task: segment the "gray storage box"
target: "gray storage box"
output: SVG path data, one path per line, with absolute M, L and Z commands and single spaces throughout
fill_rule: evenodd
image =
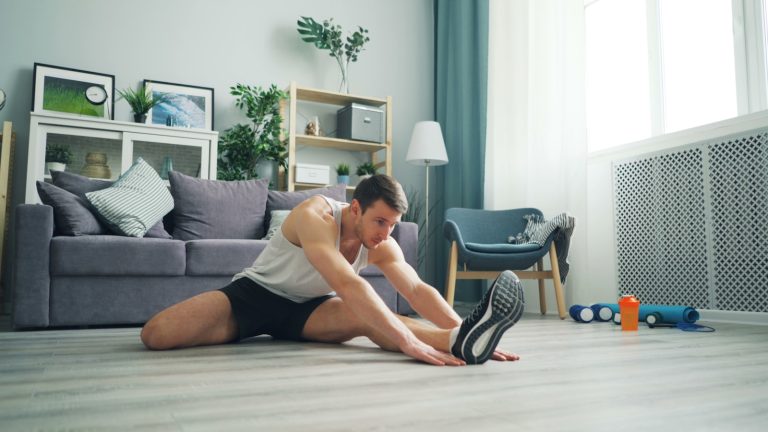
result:
M 353 103 L 337 111 L 337 138 L 383 143 L 385 138 L 384 125 L 384 111 L 379 108 Z

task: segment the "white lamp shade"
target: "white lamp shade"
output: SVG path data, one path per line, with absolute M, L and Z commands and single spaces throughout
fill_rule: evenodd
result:
M 406 159 L 407 162 L 416 165 L 443 165 L 448 163 L 448 159 L 443 137 L 439 123 L 432 121 L 420 121 L 414 126 Z

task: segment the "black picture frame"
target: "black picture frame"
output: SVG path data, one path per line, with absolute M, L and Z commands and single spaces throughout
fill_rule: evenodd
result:
M 32 111 L 81 116 L 87 116 L 114 120 L 115 81 L 114 75 L 40 63 L 35 62 L 33 72 Z M 95 105 L 90 103 L 85 96 L 85 89 L 94 85 L 101 86 L 107 91 L 107 100 L 102 105 Z
M 155 106 L 147 113 L 146 124 L 163 125 L 171 127 L 193 128 L 207 130 L 214 130 L 214 88 L 144 79 L 144 87 L 155 96 L 166 95 L 166 100 Z

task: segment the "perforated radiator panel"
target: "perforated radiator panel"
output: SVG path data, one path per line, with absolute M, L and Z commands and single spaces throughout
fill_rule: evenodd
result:
M 685 305 L 706 309 L 759 312 L 768 312 L 768 155 L 768 130 L 761 130 L 613 163 L 618 285 L 620 294 L 635 294 L 645 303 Z

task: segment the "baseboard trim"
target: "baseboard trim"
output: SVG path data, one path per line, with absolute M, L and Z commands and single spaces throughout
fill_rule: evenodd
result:
M 697 309 L 700 314 L 700 321 L 706 321 L 760 325 L 768 325 L 768 313 L 758 312 L 749 312 L 729 311 L 715 310 Z

